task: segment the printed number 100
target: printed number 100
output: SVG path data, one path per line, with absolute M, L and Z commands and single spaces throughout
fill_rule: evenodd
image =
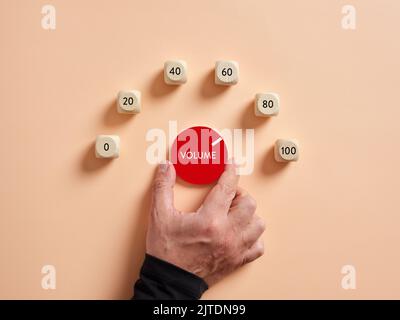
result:
M 296 147 L 292 146 L 294 147 L 281 147 L 281 154 L 286 155 L 292 154 L 292 155 L 296 154 Z

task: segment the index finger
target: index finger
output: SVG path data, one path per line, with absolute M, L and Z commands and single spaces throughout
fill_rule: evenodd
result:
M 236 164 L 226 164 L 225 169 L 219 179 L 217 183 L 212 189 L 207 196 L 203 204 L 202 211 L 212 214 L 216 213 L 219 214 L 225 213 L 226 215 L 236 194 L 239 179 L 239 175 L 236 174 Z

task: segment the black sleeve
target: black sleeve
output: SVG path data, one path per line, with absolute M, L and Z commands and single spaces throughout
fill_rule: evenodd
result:
M 134 293 L 133 300 L 156 299 L 165 300 L 169 299 L 186 300 L 190 300 L 199 299 L 204 292 L 208 289 L 208 286 L 203 279 L 191 273 L 165 261 L 159 259 L 150 255 L 146 254 L 140 273 L 140 276 L 134 286 Z

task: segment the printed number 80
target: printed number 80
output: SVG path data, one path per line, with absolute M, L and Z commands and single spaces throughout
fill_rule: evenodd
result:
M 263 102 L 262 107 L 265 108 L 273 108 L 274 105 L 274 101 L 272 100 L 263 100 Z

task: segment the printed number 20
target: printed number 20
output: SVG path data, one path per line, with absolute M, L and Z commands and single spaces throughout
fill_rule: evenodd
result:
M 133 97 L 123 97 L 123 105 L 132 105 L 134 101 Z

